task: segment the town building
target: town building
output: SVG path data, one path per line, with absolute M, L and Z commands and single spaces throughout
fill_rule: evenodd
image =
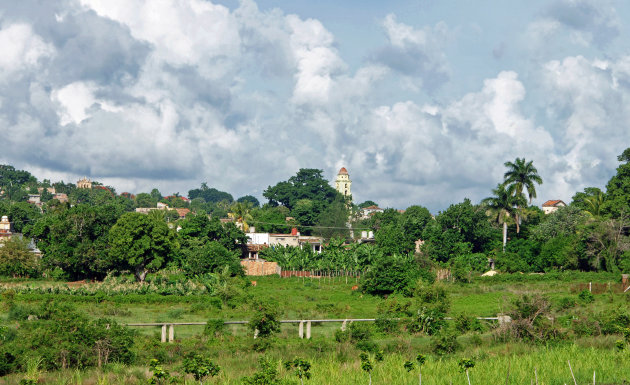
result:
M 561 207 L 566 207 L 567 205 L 561 200 L 549 200 L 542 204 L 542 209 L 545 214 L 549 214 L 552 213 L 556 211 Z
M 380 213 L 384 212 L 384 210 L 376 205 L 372 205 L 361 209 L 361 218 L 363 219 L 367 219 L 372 215 L 375 213 Z
M 287 246 L 304 248 L 305 247 L 311 248 L 312 251 L 316 253 L 321 253 L 323 248 L 323 238 L 315 236 L 302 236 L 295 227 L 289 234 L 269 233 L 262 233 L 250 232 L 246 233 L 248 241 L 243 250 L 243 258 L 254 259 L 259 259 L 258 252 L 268 247 L 280 246 L 287 247 Z
M 344 166 L 339 171 L 336 178 L 335 183 L 335 189 L 345 197 L 351 197 L 351 187 L 352 181 L 350 180 L 348 172 Z
M 13 232 L 12 223 L 9 221 L 8 216 L 5 215 L 1 217 L 0 224 L 0 246 L 2 246 L 4 242 L 12 238 Z
M 77 188 L 82 189 L 91 189 L 92 187 L 92 181 L 90 180 L 86 177 L 85 177 L 78 181 L 77 182 Z

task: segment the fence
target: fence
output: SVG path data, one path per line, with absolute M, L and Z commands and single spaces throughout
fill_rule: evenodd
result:
M 622 284 L 614 283 L 597 283 L 589 282 L 575 285 L 569 290 L 573 293 L 577 293 L 582 291 L 587 290 L 594 294 L 601 294 L 609 291 L 615 293 L 622 293 L 626 291 L 630 288 L 627 283 L 620 283 Z
M 298 324 L 298 334 L 299 338 L 311 339 L 312 323 L 342 323 L 341 330 L 345 330 L 348 324 L 354 322 L 375 322 L 376 318 L 362 318 L 360 319 L 318 319 L 296 320 L 280 320 L 279 322 L 285 324 Z M 129 327 L 161 327 L 161 342 L 167 342 L 168 335 L 168 342 L 173 342 L 175 337 L 175 326 L 194 325 L 203 326 L 207 325 L 207 322 L 170 322 L 168 323 L 130 323 L 125 325 Z M 495 317 L 475 317 L 479 320 L 496 321 L 502 323 L 511 322 L 511 318 L 506 315 L 498 315 Z M 249 321 L 237 321 L 224 321 L 224 325 L 244 325 L 249 323 Z M 452 320 L 452 317 L 445 317 L 444 320 Z M 257 332 L 254 332 L 254 338 L 257 338 Z M 399 318 L 394 320 L 400 320 Z

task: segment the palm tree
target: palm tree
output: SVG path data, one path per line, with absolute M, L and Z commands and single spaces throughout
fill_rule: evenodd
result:
M 252 222 L 253 218 L 250 212 L 253 206 L 251 202 L 238 202 L 233 204 L 230 208 L 230 213 L 227 213 L 229 217 L 234 219 L 236 222 L 241 224 L 243 232 L 248 232 L 249 228 L 248 222 Z
M 604 196 L 602 191 L 598 191 L 595 195 L 585 198 L 584 201 L 587 207 L 585 211 L 590 214 L 591 217 L 596 218 L 600 217 L 601 210 L 604 200 Z
M 542 178 L 538 175 L 538 171 L 533 165 L 533 161 L 528 161 L 524 158 L 516 158 L 514 162 L 505 162 L 504 165 L 509 169 L 504 174 L 504 183 L 508 186 L 508 190 L 515 196 L 520 196 L 523 194 L 523 190 L 526 189 L 529 199 L 529 204 L 531 205 L 532 199 L 537 197 L 535 186 L 535 183 L 542 184 L 543 182 Z M 517 232 L 518 234 L 520 231 L 520 217 L 516 212 Z M 519 203 L 519 209 L 526 205 L 526 201 L 525 204 Z
M 482 204 L 486 206 L 496 222 L 503 225 L 503 251 L 504 253 L 507 241 L 507 223 L 512 216 L 517 217 L 520 204 L 526 203 L 526 199 L 522 193 L 514 196 L 505 184 L 499 184 L 496 188 L 492 190 L 493 196 L 482 200 Z
M 534 183 L 541 184 L 544 182 L 538 174 L 538 170 L 533 166 L 533 161 L 528 162 L 523 158 L 516 158 L 515 162 L 505 162 L 504 165 L 509 169 L 504 174 L 504 183 L 508 184 L 514 191 L 514 195 L 522 194 L 524 189 L 526 189 L 529 197 L 529 203 L 531 206 L 532 199 L 537 197 Z

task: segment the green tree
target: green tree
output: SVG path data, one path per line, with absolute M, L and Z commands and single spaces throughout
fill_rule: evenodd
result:
M 378 206 L 378 204 L 373 201 L 369 200 L 366 201 L 358 205 L 359 208 L 364 208 L 372 206 Z
M 421 206 L 415 205 L 407 208 L 400 218 L 401 230 L 408 240 L 414 242 L 421 238 L 425 227 L 434 219 L 428 209 Z
M 228 216 L 233 219 L 240 224 L 244 232 L 248 232 L 249 228 L 249 225 L 253 220 L 251 213 L 253 207 L 250 202 L 235 202 L 231 207 Z
M 240 251 L 230 251 L 217 241 L 212 241 L 196 239 L 191 239 L 182 246 L 181 251 L 180 264 L 186 273 L 191 276 L 197 275 L 201 275 L 212 272 L 221 272 L 227 266 L 231 275 L 241 276 L 244 274 L 240 261 Z
M 35 206 L 26 202 L 17 202 L 10 205 L 8 213 L 9 218 L 13 223 L 13 227 L 15 232 L 19 233 L 23 232 L 25 227 L 30 224 L 38 220 L 41 216 L 40 210 Z
M 251 195 L 246 195 L 237 199 L 237 202 L 242 203 L 248 202 L 251 203 L 252 207 L 258 207 L 261 205 L 260 204 L 259 200 L 255 197 Z
M 505 162 L 504 164 L 508 169 L 504 174 L 504 182 L 507 186 L 508 190 L 518 197 L 524 194 L 524 190 L 527 190 L 527 194 L 529 198 L 529 203 L 531 204 L 533 198 L 537 196 L 535 184 L 542 184 L 543 182 L 542 178 L 538 175 L 538 171 L 533 164 L 533 161 L 526 161 L 525 158 L 516 158 L 515 162 Z M 519 212 L 516 212 L 516 218 L 517 234 L 520 233 L 520 227 L 521 217 Z M 525 206 L 519 204 L 518 208 L 520 209 Z
M 300 199 L 308 199 L 317 202 L 324 203 L 324 206 L 333 202 L 340 194 L 333 188 L 329 184 L 322 176 L 323 171 L 316 169 L 300 169 L 295 176 L 290 177 L 288 181 L 281 182 L 272 187 L 270 186 L 264 191 L 263 196 L 268 199 L 271 205 L 282 205 L 292 210 Z M 317 207 L 321 211 L 326 207 Z
M 331 204 L 319 214 L 316 227 L 313 232 L 314 234 L 322 237 L 327 241 L 333 238 L 339 238 L 344 240 L 349 239 L 349 228 L 347 228 L 349 213 L 347 205 L 342 200 L 337 200 Z
M 202 183 L 200 188 L 196 189 L 193 189 L 188 192 L 188 196 L 190 199 L 194 199 L 198 197 L 202 197 L 206 202 L 211 203 L 217 203 L 224 200 L 231 204 L 234 200 L 232 195 L 226 192 L 221 191 L 214 188 L 209 188 L 206 182 Z
M 110 250 L 109 255 L 114 262 L 120 266 L 124 266 L 133 271 L 138 281 L 143 282 L 148 272 L 155 271 L 164 266 L 178 245 L 176 241 L 174 232 L 170 230 L 165 222 L 148 215 L 137 213 L 127 213 L 122 215 L 111 229 L 109 235 Z
M 252 210 L 251 213 L 254 220 L 253 222 L 257 231 L 261 232 L 284 233 L 291 227 L 287 223 L 286 219 L 289 215 L 289 208 L 282 206 L 273 206 L 265 203 L 261 208 Z
M 388 295 L 395 292 L 400 292 L 415 283 L 420 275 L 419 271 L 412 258 L 400 256 L 384 256 L 381 258 L 377 259 L 362 278 L 361 287 L 364 292 L 374 295 Z
M 0 275 L 12 277 L 24 277 L 26 276 L 35 277 L 39 269 L 39 258 L 32 253 L 29 247 L 29 241 L 25 238 L 15 236 L 4 242 L 3 246 L 0 249 Z
M 122 214 L 123 210 L 120 206 L 109 204 L 100 206 L 79 205 L 66 209 L 62 207 L 47 213 L 40 219 L 25 228 L 25 235 L 34 238 L 38 247 L 43 253 L 42 261 L 45 266 L 51 268 L 57 267 L 62 269 L 73 278 L 102 278 L 110 268 L 115 268 L 107 254 L 108 242 L 108 232 Z
M 381 228 L 376 232 L 375 237 L 376 245 L 382 250 L 385 255 L 404 255 L 414 251 L 415 245 L 414 241 L 408 237 L 406 237 L 399 227 L 392 224 L 390 224 Z
M 513 189 L 515 195 L 521 195 L 526 189 L 529 200 L 530 205 L 533 198 L 537 197 L 535 186 L 535 184 L 542 184 L 543 182 L 542 178 L 538 175 L 538 171 L 534 166 L 532 161 L 527 162 L 524 158 L 516 158 L 514 162 L 505 162 L 504 164 L 509 170 L 505 172 L 504 177 L 505 183 Z
M 158 201 L 153 198 L 150 194 L 146 193 L 140 193 L 136 195 L 135 200 L 136 207 L 143 208 L 149 208 L 156 207 L 156 205 Z
M 622 163 L 617 168 L 616 173 L 609 181 L 606 186 L 606 193 L 604 197 L 604 201 L 602 207 L 602 212 L 615 218 L 620 217 L 623 213 L 627 214 L 630 213 L 630 148 L 627 148 L 622 154 L 618 156 L 618 161 Z
M 482 200 L 482 204 L 486 206 L 488 210 L 488 214 L 492 217 L 494 221 L 503 226 L 503 252 L 505 252 L 507 241 L 507 237 L 508 221 L 513 217 L 517 216 L 518 207 L 524 205 L 525 199 L 524 194 L 515 195 L 511 194 L 506 188 L 506 184 L 499 184 L 493 191 L 492 189 L 493 196 Z

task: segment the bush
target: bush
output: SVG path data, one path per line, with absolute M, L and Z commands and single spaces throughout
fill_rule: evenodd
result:
M 472 281 L 473 273 L 484 272 L 488 267 L 488 257 L 484 254 L 477 253 L 473 254 L 467 254 L 458 256 L 453 259 L 451 271 L 454 278 L 458 281 L 468 283 Z
M 479 320 L 476 317 L 470 316 L 464 313 L 460 313 L 460 314 L 454 317 L 455 329 L 461 333 L 465 333 L 471 331 L 482 331 L 483 327 Z
M 375 322 L 375 325 L 378 331 L 385 333 L 395 333 L 399 332 L 400 321 L 396 318 L 409 317 L 414 313 L 410 309 L 411 305 L 411 301 L 408 300 L 403 303 L 399 303 L 397 299 L 393 298 L 394 299 L 389 299 L 379 304 L 377 308 L 377 312 L 378 316 Z
M 495 337 L 500 340 L 505 341 L 511 340 L 544 343 L 556 340 L 560 340 L 566 338 L 566 333 L 558 328 L 549 318 L 550 308 L 550 303 L 547 298 L 539 295 L 524 295 L 513 301 L 513 310 L 507 314 L 512 318 L 511 322 L 503 324 L 495 330 Z
M 588 304 L 594 302 L 594 295 L 588 290 L 584 290 L 579 293 L 578 297 L 583 303 Z
M 409 286 L 413 285 L 419 277 L 419 271 L 412 259 L 402 256 L 383 256 L 374 262 L 372 266 L 362 278 L 361 288 L 365 293 L 384 296 L 397 292 L 402 292 Z
M 2 349 L 17 358 L 15 362 L 11 367 L 17 370 L 25 369 L 25 357 L 35 355 L 42 358 L 42 368 L 46 370 L 54 370 L 62 368 L 82 368 L 92 366 L 101 366 L 111 362 L 129 363 L 133 362 L 135 355 L 132 349 L 134 342 L 134 332 L 119 325 L 114 320 L 102 319 L 90 320 L 85 315 L 76 312 L 67 306 L 60 304 L 48 303 L 37 310 L 38 319 L 21 323 L 19 328 L 15 332 L 15 337 L 10 341 L 4 341 Z M 21 318 L 27 312 L 22 312 Z
M 630 328 L 630 314 L 624 309 L 617 309 L 613 311 L 601 314 L 596 318 L 600 320 L 601 329 L 603 334 L 616 334 L 620 333 L 623 329 Z
M 577 303 L 575 299 L 571 297 L 564 297 L 559 300 L 559 301 L 557 306 L 558 310 L 564 310 L 569 309 L 574 307 L 578 304 Z
M 454 353 L 462 347 L 457 340 L 457 335 L 450 331 L 446 331 L 437 335 L 432 338 L 432 351 L 436 354 L 441 356 Z
M 204 329 L 204 335 L 210 336 L 216 338 L 222 336 L 225 332 L 225 325 L 223 319 L 209 319 Z
M 278 309 L 279 307 L 277 303 L 273 302 L 267 302 L 260 300 L 253 305 L 255 312 L 248 325 L 251 330 L 255 332 L 258 331 L 258 337 L 264 338 L 269 337 L 280 331 L 279 313 Z
M 33 316 L 38 317 L 39 310 L 33 306 L 29 305 L 18 304 L 14 304 L 9 308 L 8 317 L 7 315 L 8 320 L 21 321 L 28 320 L 29 316 Z

